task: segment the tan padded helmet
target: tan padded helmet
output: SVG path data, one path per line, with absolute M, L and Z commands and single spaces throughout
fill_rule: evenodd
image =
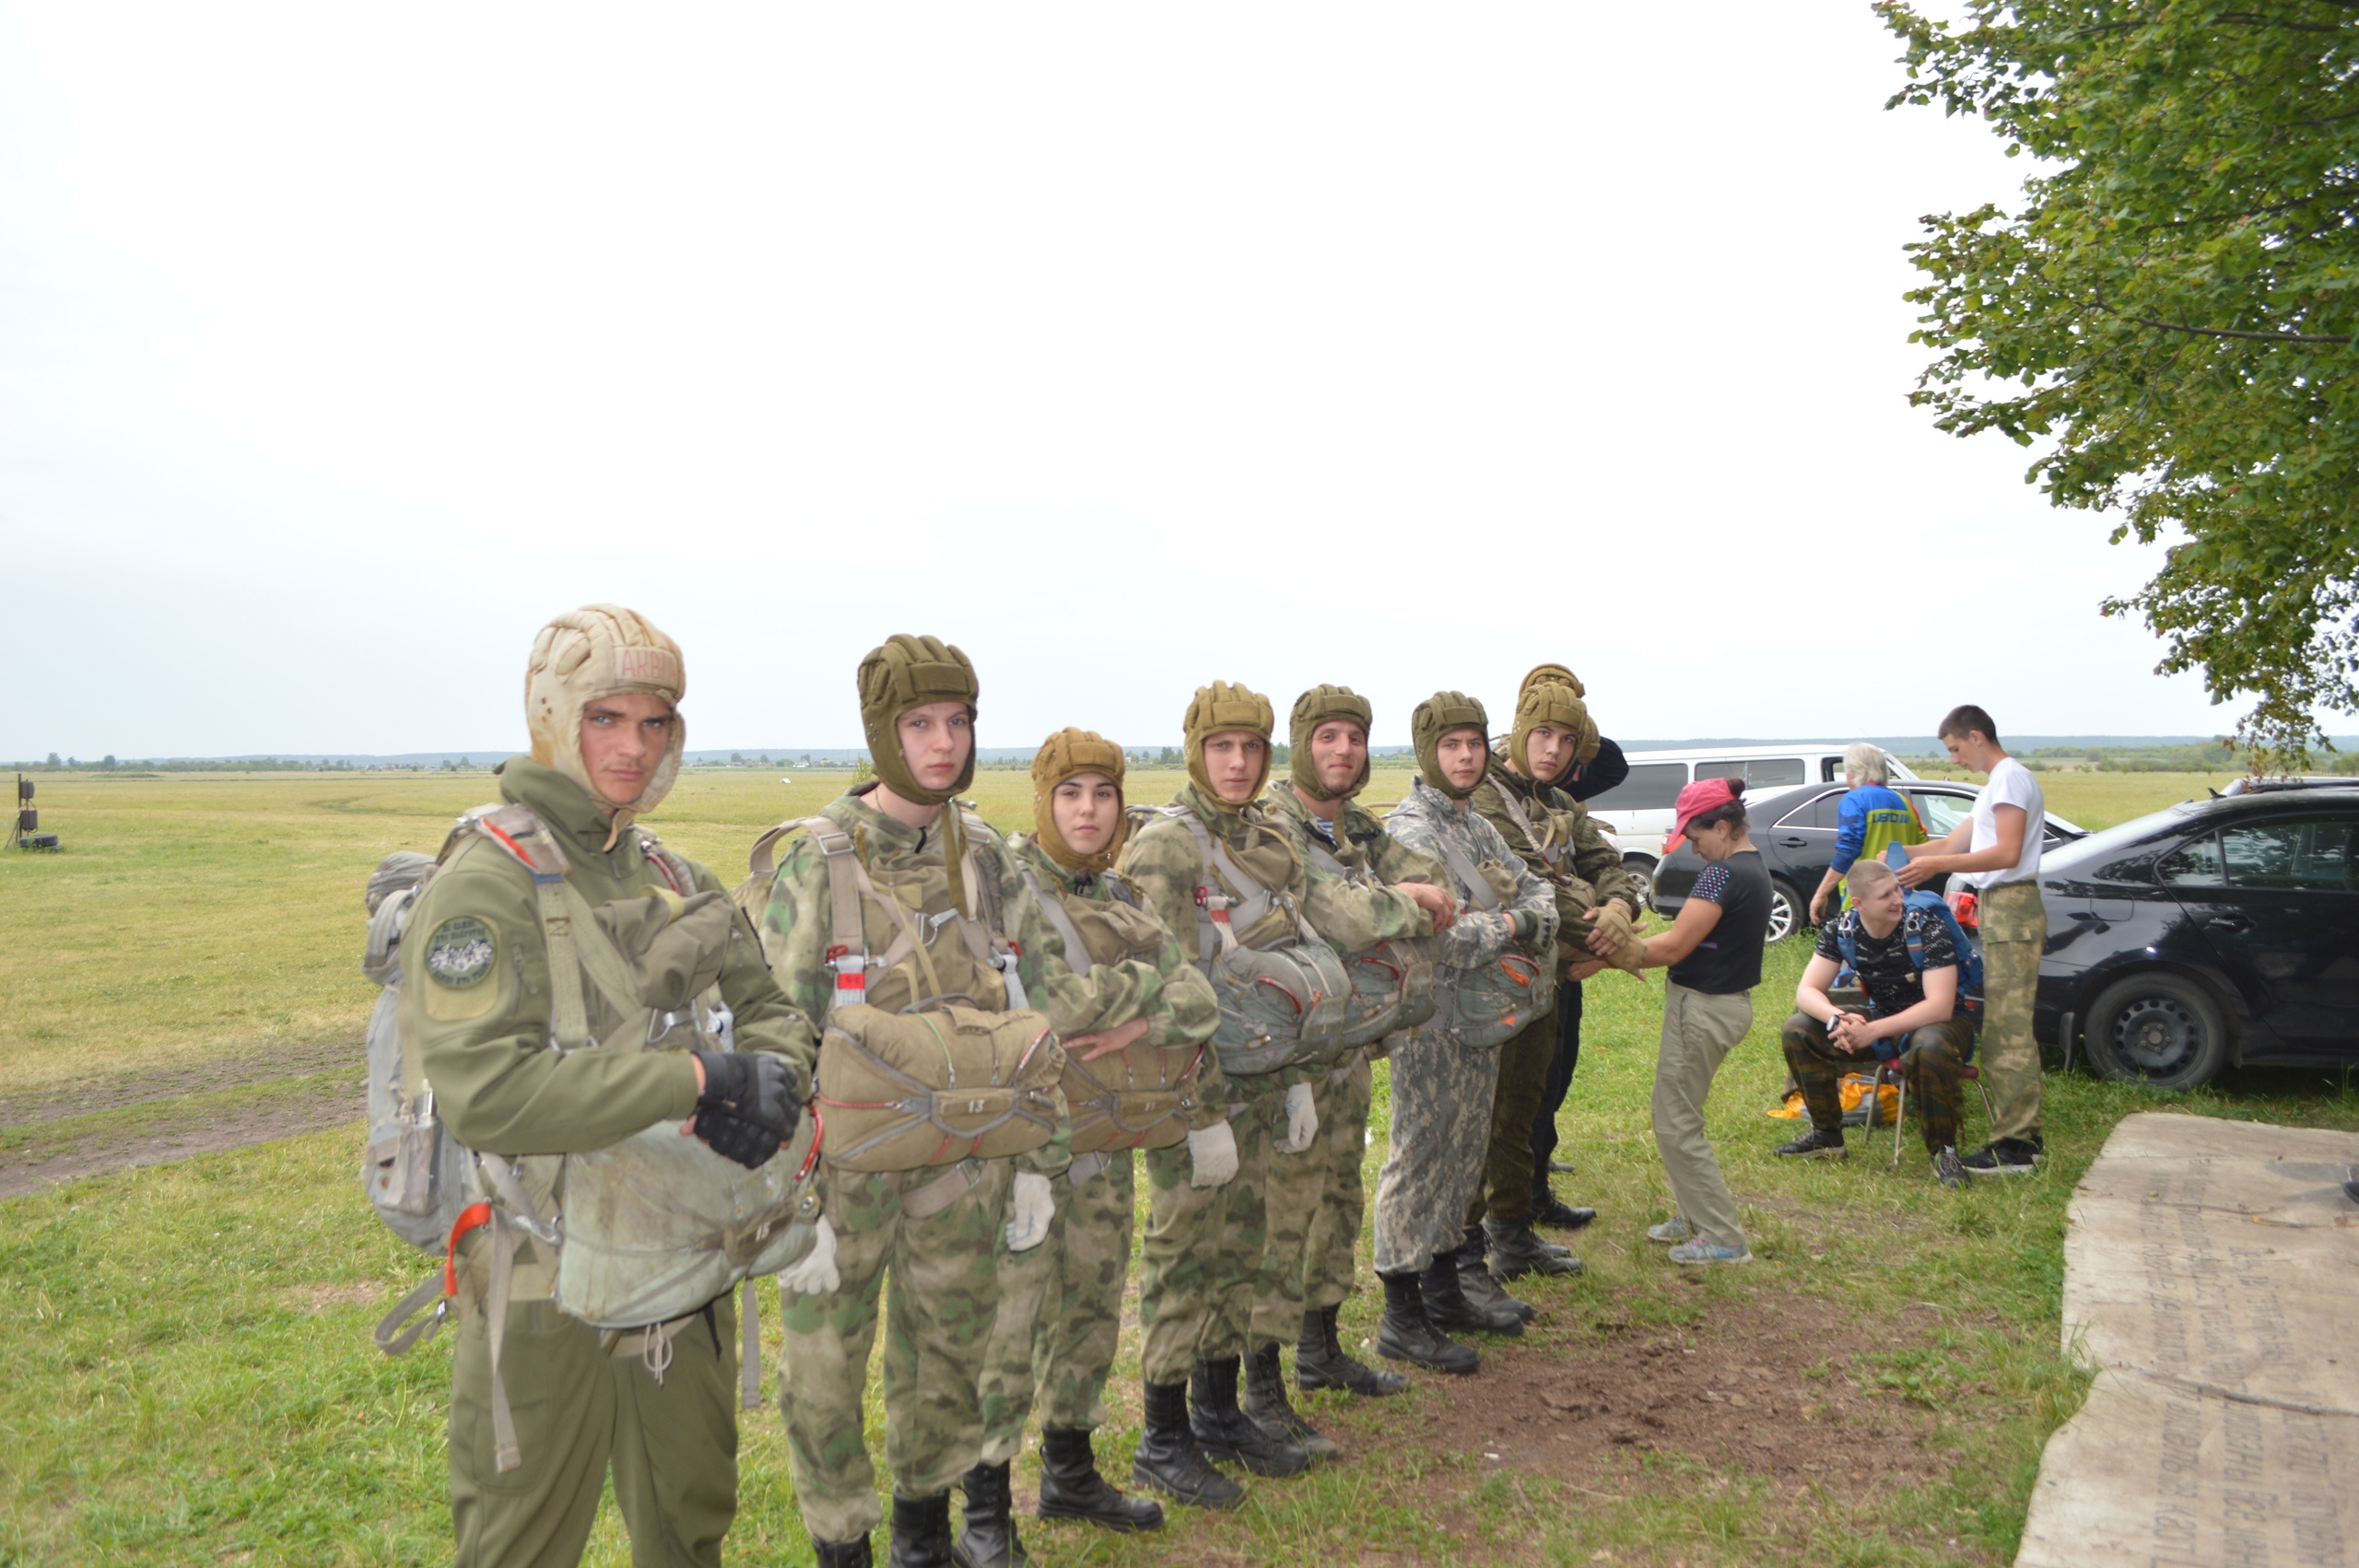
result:
M 604 805 L 589 779 L 580 746 L 583 708 L 597 698 L 640 692 L 663 697 L 675 709 L 667 751 L 637 799 L 615 812 L 616 834 L 634 816 L 654 810 L 675 784 L 685 747 L 685 720 L 676 710 L 685 692 L 684 661 L 675 642 L 637 612 L 615 604 L 593 604 L 554 617 L 536 636 L 528 666 L 525 695 L 532 758 L 566 775 Z
M 1093 731 L 1070 727 L 1050 735 L 1039 750 L 1031 766 L 1036 837 L 1042 849 L 1060 864 L 1074 871 L 1097 872 L 1109 869 L 1128 837 L 1130 825 L 1127 815 L 1119 815 L 1112 834 L 1103 849 L 1086 857 L 1075 852 L 1063 840 L 1053 819 L 1052 798 L 1058 786 L 1083 773 L 1101 773 L 1110 779 L 1120 797 L 1124 786 L 1125 758 L 1120 746 Z

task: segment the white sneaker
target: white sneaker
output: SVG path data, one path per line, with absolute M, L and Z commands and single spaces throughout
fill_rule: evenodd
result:
M 1724 1246 L 1699 1239 L 1672 1247 L 1668 1256 L 1672 1262 L 1680 1264 L 1703 1264 L 1713 1263 L 1740 1264 L 1753 1261 L 1748 1248 Z
M 1650 1242 L 1672 1244 L 1688 1241 L 1693 1234 L 1682 1217 L 1675 1214 L 1670 1219 L 1649 1227 L 1645 1235 Z

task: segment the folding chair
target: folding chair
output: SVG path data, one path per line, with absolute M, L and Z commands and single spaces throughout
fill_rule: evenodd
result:
M 1873 1129 L 1880 1106 L 1879 1089 L 1888 1079 L 1897 1084 L 1898 1091 L 1894 1123 L 1895 1133 L 1893 1151 L 1887 1168 L 1896 1168 L 1900 1161 L 1907 1105 L 1907 1082 L 1901 1068 L 1901 1057 L 1888 1062 L 1878 1060 L 1872 1081 L 1868 1128 Z M 1961 1077 L 1974 1083 L 1985 1103 L 1986 1122 L 1995 1122 L 1995 1109 L 1987 1088 L 1981 1082 L 1979 1064 L 1968 1062 L 1961 1071 Z

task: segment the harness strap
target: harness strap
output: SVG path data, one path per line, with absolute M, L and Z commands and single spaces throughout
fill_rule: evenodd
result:
M 496 1470 L 502 1474 L 521 1467 L 521 1453 L 500 1366 L 513 1270 L 514 1253 L 522 1236 L 502 1211 L 494 1210 L 490 1221 L 493 1232 L 490 1283 L 486 1302 L 488 1362 L 491 1378 L 491 1404 Z
M 1240 887 L 1250 891 L 1235 896 L 1214 892 L 1209 882 L 1200 883 L 1194 893 L 1200 914 L 1200 963 L 1210 963 L 1217 953 L 1224 957 L 1238 948 L 1233 919 L 1239 915 L 1248 928 L 1261 921 L 1273 907 L 1285 907 L 1305 942 L 1319 941 L 1289 897 L 1272 889 L 1246 870 L 1222 841 L 1212 835 L 1200 818 L 1185 806 L 1176 804 L 1161 808 L 1162 813 L 1183 822 L 1198 842 L 1202 872 L 1232 891 Z
M 740 1409 L 749 1410 L 760 1409 L 761 1352 L 757 1277 L 749 1273 L 742 1284 L 740 1293 Z
M 438 1269 L 404 1295 L 372 1330 L 373 1342 L 387 1355 L 401 1355 L 421 1342 L 434 1337 L 448 1316 L 444 1271 Z
M 901 1193 L 900 1199 L 905 1215 L 910 1219 L 922 1220 L 937 1214 L 980 1184 L 983 1175 L 983 1162 L 974 1159 L 960 1161 L 921 1187 Z
M 1436 843 L 1451 872 L 1465 886 L 1470 895 L 1487 912 L 1497 913 L 1503 907 L 1502 901 L 1470 857 L 1446 834 L 1436 835 Z
M 1018 857 L 1017 863 L 1019 873 L 1065 947 L 1067 965 L 1075 976 L 1087 977 L 1093 966 L 1092 960 L 1076 927 L 1064 908 L 1062 896 L 1051 897 L 1044 889 L 1032 866 Z
M 864 1002 L 868 957 L 860 899 L 867 877 L 850 835 L 827 818 L 814 818 L 808 825 L 821 851 L 829 886 L 831 930 L 831 942 L 823 961 L 834 972 L 834 1002 L 840 1005 Z
M 1537 832 L 1511 787 L 1505 783 L 1494 780 L 1494 788 L 1507 814 L 1532 845 L 1532 848 L 1552 869 L 1556 867 L 1563 854 L 1563 848 L 1545 841 Z

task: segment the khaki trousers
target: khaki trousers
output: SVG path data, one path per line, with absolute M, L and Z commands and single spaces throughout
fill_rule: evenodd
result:
M 1667 982 L 1659 1058 L 1651 1101 L 1652 1123 L 1660 1154 L 1681 1216 L 1697 1237 L 1719 1246 L 1742 1248 L 1746 1245 L 1736 1208 L 1705 1130 L 1704 1106 L 1718 1067 L 1751 1028 L 1751 994 L 1709 995 Z
M 1533 1210 L 1535 1163 L 1532 1137 L 1533 1123 L 1543 1103 L 1557 1044 L 1557 1022 L 1554 1008 L 1497 1047 L 1496 1099 L 1489 1130 L 1483 1181 L 1468 1209 L 1464 1223 L 1470 1227 L 1487 1218 L 1506 1224 L 1529 1225 Z
M 548 1299 L 511 1304 L 500 1363 L 522 1463 L 503 1475 L 495 1468 L 487 1314 L 477 1306 L 464 1313 L 457 1328 L 449 1422 L 451 1495 L 458 1568 L 568 1568 L 581 1561 L 610 1467 L 635 1568 L 717 1565 L 736 1507 L 735 1317 L 733 1299 L 725 1294 L 675 1332 L 660 1384 L 634 1348 L 617 1356 L 602 1348 L 600 1331 L 566 1316 Z M 481 1248 L 463 1245 L 463 1273 L 469 1272 Z

